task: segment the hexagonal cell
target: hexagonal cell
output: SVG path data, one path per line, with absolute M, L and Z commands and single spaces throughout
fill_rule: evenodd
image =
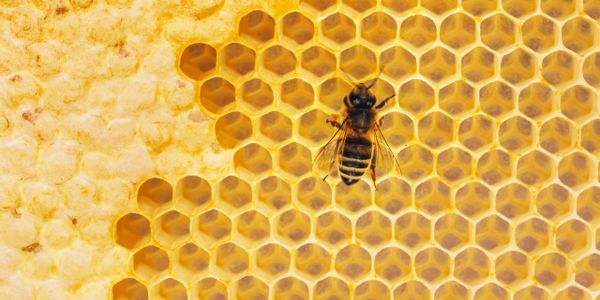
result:
M 215 132 L 216 138 L 220 145 L 222 147 L 226 149 L 232 149 L 245 142 L 252 136 L 252 123 L 249 117 L 242 113 L 238 112 L 232 112 L 218 118 L 215 125 Z
M 576 17 L 566 22 L 562 27 L 562 41 L 565 47 L 581 55 L 585 54 L 589 50 L 596 44 L 598 31 L 596 24 L 583 17 Z
M 350 281 L 358 281 L 370 273 L 371 267 L 371 256 L 367 250 L 357 245 L 351 244 L 341 249 L 337 254 L 335 258 L 335 270 L 341 275 Z
M 198 216 L 197 220 L 195 220 L 194 225 L 199 231 L 194 231 L 194 238 L 202 245 L 213 245 L 220 241 L 228 239 L 230 235 L 232 224 L 231 226 L 231 221 L 226 215 L 215 209 L 212 209 Z
M 263 143 L 270 146 L 276 146 L 290 139 L 292 135 L 292 122 L 289 117 L 284 114 L 277 111 L 272 111 L 260 117 L 258 121 L 258 126 L 257 139 Z
M 495 75 L 495 70 L 496 58 L 493 52 L 491 52 L 484 47 L 475 47 L 469 52 L 463 56 L 461 64 L 462 75 L 469 80 L 475 82 L 479 82 L 487 79 Z
M 314 285 L 314 300 L 320 300 L 335 299 L 336 297 L 340 297 L 343 299 L 351 299 L 350 290 L 346 282 L 336 277 L 328 277 L 322 280 L 321 280 Z
M 281 279 L 277 281 L 273 287 L 273 297 L 276 299 L 309 299 L 309 292 L 307 284 L 301 280 L 294 277 L 290 276 Z
M 142 215 L 135 213 L 129 213 L 119 218 L 117 222 L 115 232 L 115 241 L 120 245 L 130 250 L 136 249 L 147 244 L 150 240 L 150 223 L 148 219 Z
M 398 212 L 411 206 L 412 200 L 412 192 L 411 187 L 407 182 L 400 179 L 392 177 L 393 178 L 388 178 L 382 181 L 377 184 L 377 192 L 375 195 L 375 204 L 382 209 L 391 214 L 395 214 Z
M 282 147 L 279 151 L 279 167 L 283 173 L 284 176 L 291 179 L 300 177 L 304 175 L 310 171 L 312 167 L 312 158 L 310 150 L 301 144 L 293 142 L 289 144 Z
M 558 177 L 562 183 L 571 188 L 576 190 L 580 188 L 584 185 L 590 182 L 593 177 L 593 161 L 588 155 L 582 152 L 574 152 L 562 158 L 558 167 Z
M 510 241 L 512 232 L 509 223 L 500 216 L 494 214 L 486 217 L 479 221 L 476 226 L 475 237 L 476 243 L 486 250 L 496 252 L 508 245 Z
M 542 75 L 545 80 L 549 83 L 555 86 L 563 85 L 570 82 L 574 79 L 576 71 L 576 62 L 574 58 L 568 52 L 559 50 L 548 55 L 544 58 L 542 66 Z
M 320 25 L 321 41 L 325 44 L 334 49 L 339 49 L 346 45 L 347 43 L 355 38 L 356 30 L 356 26 L 351 18 L 341 13 L 337 12 L 322 19 Z
M 474 88 L 466 82 L 462 80 L 458 80 L 442 88 L 439 92 L 439 104 L 442 109 L 453 116 L 457 116 L 473 109 L 474 103 Z
M 398 100 L 400 107 L 415 115 L 427 111 L 434 105 L 435 99 L 435 95 L 432 87 L 428 85 L 425 81 L 417 79 L 406 81 L 400 88 L 398 94 Z
M 420 210 L 433 216 L 451 207 L 450 192 L 450 188 L 442 181 L 435 178 L 430 178 L 417 186 L 415 190 L 415 206 Z
M 431 239 L 431 227 L 430 220 L 426 217 L 416 212 L 409 212 L 398 218 L 395 223 L 395 239 L 403 245 L 412 249 L 417 249 L 429 243 Z
M 197 176 L 190 175 L 182 178 L 178 181 L 175 187 L 175 205 L 181 210 L 188 215 L 194 215 L 201 210 L 210 204 L 212 198 L 211 185 L 207 180 Z
M 426 9 L 429 10 L 435 14 L 440 15 L 444 14 L 444 13 L 457 7 L 457 1 L 455 0 L 438 1 L 434 0 L 421 0 L 421 6 Z
M 576 270 L 575 281 L 584 287 L 588 289 L 593 291 L 597 291 L 600 287 L 600 281 L 598 281 L 600 274 L 600 268 L 596 267 L 600 264 L 600 255 L 596 253 L 592 253 L 582 258 L 578 261 L 575 268 Z
M 255 263 L 257 268 L 269 277 L 274 277 L 287 272 L 290 266 L 291 256 L 289 251 L 284 247 L 278 244 L 274 243 L 270 243 L 261 247 L 256 251 L 255 258 Z
M 559 253 L 548 253 L 541 256 L 536 260 L 535 265 L 534 277 L 538 283 L 548 288 L 553 289 L 558 288 L 569 280 L 571 276 L 573 267 L 570 261 L 566 257 Z
M 457 214 L 453 213 L 449 213 L 440 217 L 436 222 L 434 228 L 436 242 L 445 249 L 452 251 L 463 247 L 470 241 L 470 225 L 468 220 Z
M 435 47 L 422 55 L 419 61 L 419 73 L 428 78 L 436 82 L 442 81 L 451 77 L 456 73 L 456 58 L 451 52 L 441 47 Z
M 539 192 L 534 203 L 535 203 L 538 213 L 549 220 L 556 223 L 571 211 L 571 204 L 573 201 L 573 197 L 569 190 L 558 184 L 553 184 L 546 187 Z
M 537 150 L 533 150 L 518 159 L 516 178 L 527 185 L 539 187 L 549 180 L 552 176 L 553 171 L 556 167 L 553 159 L 543 152 Z
M 137 277 L 141 279 L 146 283 L 153 282 L 167 273 L 170 263 L 168 254 L 163 250 L 155 246 L 150 245 L 137 251 L 133 256 L 133 270 Z
M 190 298 L 194 300 L 207 299 L 226 299 L 228 294 L 227 287 L 224 283 L 214 278 L 207 277 L 191 285 Z
M 276 233 L 284 242 L 291 245 L 295 245 L 300 243 L 307 239 L 310 234 L 311 228 L 311 218 L 301 211 L 296 209 L 290 209 L 277 216 L 276 221 Z
M 407 11 L 417 7 L 418 3 L 418 0 L 382 0 L 381 2 L 384 7 L 388 8 L 394 12 L 400 14 Z
M 364 12 L 372 8 L 376 5 L 377 0 L 342 0 L 342 3 L 357 12 L 360 13 Z
M 326 0 L 322 1 L 316 0 L 300 0 L 300 7 L 306 8 L 313 13 L 317 14 L 322 13 L 327 10 L 336 5 L 336 0 Z
M 597 199 L 600 199 L 600 187 L 593 186 L 588 188 L 581 192 L 577 198 L 576 204 L 577 206 L 576 210 L 578 215 L 584 220 L 590 223 L 595 224 L 600 218 L 600 205 Z
M 148 292 L 146 286 L 141 283 L 133 278 L 125 278 L 114 284 L 112 288 L 112 298 L 116 300 L 133 299 L 148 299 Z
M 429 289 L 424 284 L 417 280 L 410 280 L 398 286 L 394 291 L 393 296 L 395 300 L 402 299 L 431 299 L 431 295 Z
M 281 22 L 282 38 L 285 38 L 284 41 L 288 41 L 294 46 L 299 46 L 304 44 L 308 42 L 313 39 L 315 27 L 313 23 L 310 18 L 305 16 L 299 12 L 294 11 L 289 13 L 282 17 Z M 327 1 L 319 1 L 319 3 L 327 3 Z
M 354 299 L 360 300 L 381 299 L 389 299 L 391 294 L 389 288 L 383 283 L 377 280 L 368 280 L 363 282 L 356 287 L 354 291 Z
M 226 211 L 227 212 L 232 212 L 241 210 L 252 202 L 252 190 L 249 184 L 245 181 L 235 176 L 228 176 L 220 181 L 217 186 L 217 207 Z
M 510 18 L 503 14 L 499 13 L 486 18 L 481 22 L 480 29 L 480 38 L 483 43 L 495 51 L 499 51 L 510 46 L 514 45 L 516 38 L 516 26 Z
M 576 6 L 576 0 L 541 0 L 541 10 L 548 15 L 553 18 L 558 19 L 562 19 L 567 17 L 575 12 Z
M 389 218 L 377 211 L 369 211 L 360 216 L 355 223 L 355 233 L 356 237 L 360 242 L 373 247 L 378 246 L 389 241 L 392 236 L 392 225 Z
M 489 83 L 480 89 L 479 98 L 480 107 L 482 111 L 494 117 L 498 118 L 514 110 L 515 92 L 511 87 L 502 81 L 495 81 L 490 83 Z
M 461 213 L 470 218 L 474 218 L 477 217 L 490 209 L 491 205 L 491 199 L 492 195 L 489 189 L 484 185 L 478 182 L 468 182 L 456 191 L 455 200 L 455 206 Z
M 583 62 L 582 67 L 582 71 L 583 77 L 587 83 L 596 88 L 600 87 L 600 71 L 598 67 L 600 60 L 600 52 L 595 52 L 588 56 Z
M 590 246 L 591 242 L 589 237 L 591 237 L 591 231 L 585 223 L 576 219 L 572 219 L 560 224 L 557 228 L 554 236 L 555 240 L 555 246 L 570 258 L 576 258 Z
M 257 183 L 254 188 L 257 194 L 258 203 L 257 207 L 263 209 L 266 213 L 271 214 L 285 208 L 291 204 L 291 188 L 289 184 L 277 176 L 270 176 Z
M 555 38 L 557 30 L 553 21 L 541 15 L 537 15 L 526 20 L 523 24 L 521 30 L 523 43 L 532 50 L 536 52 L 541 53 L 546 51 L 554 46 L 556 42 L 556 38 Z
M 501 76 L 510 83 L 517 85 L 525 83 L 534 77 L 536 68 L 538 68 L 536 58 L 522 48 L 518 48 L 513 51 L 502 58 L 501 65 Z
M 260 145 L 255 143 L 251 143 L 244 146 L 237 150 L 233 156 L 235 172 L 245 178 L 251 180 L 266 176 L 272 169 L 272 159 L 269 151 Z
M 506 285 L 513 288 L 518 286 L 529 277 L 530 260 L 528 256 L 518 251 L 508 251 L 497 257 L 495 261 L 495 276 L 497 280 Z
M 417 277 L 429 283 L 437 283 L 442 281 L 450 275 L 452 260 L 447 253 L 435 247 L 431 247 L 421 251 L 415 256 L 414 263 L 415 272 Z
M 531 13 L 536 10 L 537 6 L 537 1 L 508 0 L 502 0 L 502 7 L 506 12 L 515 17 L 518 18 L 525 16 Z
M 255 114 L 259 113 L 264 109 L 272 104 L 274 98 L 272 89 L 270 85 L 258 78 L 254 78 L 244 82 L 241 86 L 241 92 L 240 101 L 238 101 L 239 107 L 246 112 L 251 114 Z
M 182 52 L 179 61 L 179 69 L 189 78 L 197 81 L 205 78 L 215 69 L 217 57 L 216 50 L 210 45 L 202 43 L 194 43 L 187 46 Z
M 451 142 L 454 138 L 454 123 L 452 118 L 441 112 L 436 111 L 428 114 L 419 121 L 418 128 L 419 139 L 425 143 L 428 146 L 432 148 L 439 148 Z
M 528 148 L 532 145 L 537 133 L 533 124 L 525 118 L 519 116 L 515 116 L 506 120 L 500 125 L 498 135 L 499 141 L 502 146 L 509 151 L 516 153 L 520 153 Z
M 513 176 L 512 167 L 513 163 L 509 155 L 505 152 L 499 149 L 495 149 L 485 153 L 478 159 L 477 166 L 476 175 L 487 183 L 493 185 L 500 184 Z
M 446 17 L 443 21 L 440 28 L 440 38 L 443 43 L 455 49 L 459 49 L 473 43 L 476 38 L 476 25 L 474 19 L 463 13 L 456 13 Z
M 398 81 L 416 73 L 416 58 L 410 51 L 400 46 L 393 46 L 381 52 L 379 60 L 380 60 L 380 72 L 388 76 L 393 80 Z
M 279 45 L 274 45 L 264 50 L 261 54 L 262 67 L 266 70 L 272 73 L 273 77 L 278 79 L 289 74 L 289 73 L 295 71 L 297 63 L 296 57 L 293 52 Z
M 238 27 L 240 38 L 250 44 L 256 46 L 260 46 L 266 43 L 274 37 L 275 22 L 274 19 L 264 11 L 255 10 L 243 16 L 240 20 L 239 27 Z
M 532 196 L 528 188 L 518 183 L 509 183 L 498 190 L 496 196 L 496 210 L 509 219 L 515 219 L 528 213 L 530 209 L 530 204 L 532 200 Z
M 334 112 L 339 112 L 343 107 L 343 98 L 349 94 L 353 87 L 344 80 L 338 77 L 334 77 L 326 80 L 319 86 L 318 92 L 319 94 L 318 101 Z
M 411 273 L 411 257 L 401 249 L 396 247 L 388 247 L 378 252 L 374 259 L 374 269 L 376 274 L 389 282 L 396 282 L 407 278 Z
M 322 146 L 333 136 L 337 129 L 326 122 L 332 118 L 329 115 L 318 109 L 314 109 L 301 115 L 299 119 L 298 132 L 304 143 L 311 146 Z
M 481 16 L 489 13 L 496 10 L 498 5 L 497 1 L 493 0 L 462 0 L 462 8 L 466 11 L 472 15 L 477 16 Z
M 362 38 L 371 43 L 378 46 L 393 42 L 395 40 L 397 32 L 397 24 L 393 17 L 384 12 L 375 12 L 365 17 L 361 21 L 360 30 Z
M 591 154 L 598 156 L 600 153 L 600 119 L 595 119 L 582 126 L 581 131 L 580 137 L 581 143 L 581 147 L 588 151 Z
M 380 117 L 381 123 L 380 128 L 386 138 L 389 145 L 392 149 L 400 147 L 404 145 L 409 141 L 413 139 L 414 129 L 413 123 L 411 118 L 404 114 L 397 112 L 391 112 Z
M 281 86 L 281 101 L 279 104 L 283 110 L 293 114 L 297 113 L 303 110 L 314 103 L 314 91 L 311 85 L 305 81 L 299 78 L 295 78 L 284 82 Z
M 352 223 L 347 217 L 340 213 L 335 211 L 330 211 L 322 214 L 318 217 L 315 230 L 315 234 L 317 238 L 331 247 L 337 247 L 346 244 L 352 237 Z
M 456 255 L 454 263 L 454 277 L 468 285 L 475 285 L 487 278 L 490 273 L 490 262 L 488 256 L 480 249 L 474 247 L 470 247 L 465 249 Z
M 487 283 L 478 289 L 474 294 L 474 299 L 494 299 L 509 300 L 509 293 L 506 289 L 494 283 Z
M 577 286 L 570 286 L 565 288 L 560 291 L 555 295 L 555 299 L 559 300 L 580 299 L 592 300 L 592 297 L 590 293 L 585 290 L 584 290 Z
M 494 132 L 495 128 L 493 120 L 486 115 L 482 114 L 476 114 L 468 117 L 461 122 L 458 133 L 458 138 L 462 145 L 473 151 L 481 150 L 482 148 L 490 146 L 494 138 Z
M 152 287 L 150 294 L 151 298 L 154 299 L 166 300 L 167 299 L 187 299 L 187 291 L 184 285 L 180 282 L 172 278 L 166 278 Z
M 594 91 L 583 85 L 575 85 L 564 91 L 561 97 L 561 110 L 564 115 L 570 119 L 576 121 L 580 121 L 590 116 L 594 111 L 595 104 L 597 101 L 597 97 Z
M 453 147 L 443 151 L 438 154 L 437 167 L 437 174 L 441 175 L 443 178 L 452 183 L 455 183 L 471 176 L 472 168 L 472 158 L 469 153 L 457 147 Z
M 458 282 L 451 280 L 446 282 L 438 287 L 435 292 L 434 297 L 436 299 L 453 299 L 457 297 L 460 299 L 467 299 L 469 295 L 467 288 Z
M 340 55 L 340 67 L 342 71 L 359 81 L 370 75 L 376 71 L 377 59 L 375 54 L 367 47 L 360 45 L 356 45 L 342 51 Z
M 174 210 L 164 213 L 153 221 L 153 236 L 157 243 L 164 247 L 171 249 L 182 243 L 188 239 L 190 231 L 190 221 L 188 217 Z
M 254 71 L 255 67 L 255 58 L 256 54 L 253 50 L 239 43 L 230 43 L 218 52 L 222 56 L 221 60 L 223 63 L 223 70 L 229 75 L 235 78 L 246 75 Z
M 404 20 L 401 25 L 400 30 L 400 38 L 409 43 L 413 46 L 419 48 L 424 46 L 436 40 L 437 36 L 437 31 L 435 23 L 431 19 L 426 16 L 417 14 L 409 17 Z
M 539 287 L 535 286 L 528 286 L 526 287 L 521 289 L 515 292 L 514 296 L 513 297 L 514 300 L 527 300 L 531 299 L 542 300 L 550 300 L 551 298 L 550 294 L 543 289 Z
M 336 57 L 331 53 L 327 50 L 318 46 L 314 46 L 302 52 L 301 61 L 301 67 L 311 75 L 318 77 L 322 77 L 331 73 L 335 70 L 336 66 Z
M 540 132 L 539 143 L 544 149 L 553 154 L 560 154 L 568 151 L 574 146 L 575 140 L 575 129 L 572 123 L 560 117 L 555 117 L 543 123 Z
M 595 0 L 583 0 L 583 6 L 582 8 L 585 13 L 586 14 L 590 17 L 596 20 L 600 18 L 600 3 L 599 3 Z
M 138 189 L 137 194 L 137 200 L 138 206 L 145 214 L 152 216 L 165 211 L 171 206 L 173 191 L 171 185 L 166 181 L 160 178 L 154 177 L 156 178 L 151 178 L 142 183 Z
M 235 299 L 268 299 L 269 293 L 269 287 L 263 281 L 256 277 L 251 275 L 243 277 L 236 282 L 232 284 L 233 294 L 235 295 Z
M 193 243 L 188 243 L 175 250 L 173 260 L 174 260 L 174 264 L 172 272 L 179 278 L 191 278 L 208 270 L 210 260 L 210 256 L 208 252 Z
M 270 232 L 270 225 L 269 220 L 266 216 L 259 212 L 255 210 L 249 210 L 239 215 L 236 219 L 236 225 L 237 231 L 243 239 L 237 241 L 243 242 L 247 247 L 252 247 L 262 243 L 269 238 Z
M 331 259 L 329 252 L 325 248 L 313 243 L 308 243 L 296 249 L 295 254 L 296 269 L 303 274 L 311 278 L 318 278 L 330 271 Z
M 335 200 L 340 207 L 348 212 L 352 213 L 356 213 L 363 209 L 372 204 L 373 197 L 371 187 L 364 181 L 359 181 L 354 184 L 349 186 L 342 182 L 340 182 L 336 185 L 336 189 Z
M 515 242 L 518 247 L 529 255 L 532 255 L 540 251 L 548 246 L 551 236 L 551 228 L 542 218 L 532 218 L 522 222 L 516 226 L 514 236 L 515 234 Z
M 241 247 L 236 244 L 231 242 L 228 242 L 221 245 L 214 250 L 215 252 L 214 257 L 216 266 L 221 270 L 227 273 L 229 276 L 242 273 L 248 269 L 249 263 L 248 253 Z
M 519 108 L 520 112 L 529 117 L 538 120 L 546 116 L 553 111 L 554 101 L 555 97 L 552 88 L 544 83 L 539 82 L 537 83 L 533 83 L 521 91 L 518 98 Z
M 317 212 L 331 205 L 331 187 L 325 182 L 321 178 L 315 177 L 309 177 L 304 179 L 298 184 L 297 197 L 298 201 L 307 208 L 312 211 Z
M 224 79 L 219 77 L 215 77 L 208 80 L 203 83 L 200 90 L 200 104 L 209 112 L 215 114 L 220 114 L 229 111 L 234 106 L 235 100 L 235 88 L 231 83 Z

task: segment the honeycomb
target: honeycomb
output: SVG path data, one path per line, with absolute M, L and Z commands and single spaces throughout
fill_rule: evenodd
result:
M 0 21 L 4 28 L 0 49 L 0 299 L 556 299 L 600 299 L 600 107 L 597 94 L 600 87 L 600 0 L 309 0 L 279 1 L 171 0 L 0 0 Z M 395 95 L 381 111 L 381 128 L 399 162 L 399 170 L 379 170 L 374 184 L 367 176 L 349 187 L 336 178 L 324 179 L 312 166 L 316 154 L 336 130 L 325 121 L 343 113 L 343 99 L 357 82 L 375 80 L 374 93 L 380 99 Z

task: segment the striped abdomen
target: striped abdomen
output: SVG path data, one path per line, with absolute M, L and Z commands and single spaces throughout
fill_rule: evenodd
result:
M 364 137 L 348 137 L 345 142 L 344 147 L 340 156 L 338 166 L 342 180 L 345 184 L 350 185 L 356 182 L 361 178 L 368 168 L 372 158 L 372 145 L 371 141 Z

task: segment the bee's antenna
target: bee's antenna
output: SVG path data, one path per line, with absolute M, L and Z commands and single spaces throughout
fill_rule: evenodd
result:
M 374 86 L 378 79 L 378 77 L 376 77 L 372 80 L 371 84 L 366 87 L 367 89 L 367 90 L 372 88 Z
M 350 82 L 350 83 L 356 87 L 358 87 L 358 83 L 357 85 L 352 78 L 345 72 L 342 70 L 340 70 L 340 72 L 346 80 Z

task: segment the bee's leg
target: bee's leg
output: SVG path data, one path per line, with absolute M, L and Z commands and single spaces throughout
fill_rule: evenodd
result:
M 326 178 L 330 175 L 328 174 L 326 175 L 322 178 L 323 181 L 326 182 Z
M 392 95 L 386 98 L 374 107 L 376 108 L 374 109 L 380 109 L 384 107 L 387 102 L 391 99 L 395 97 L 395 93 L 394 95 Z
M 345 96 L 343 100 L 346 107 L 351 107 L 351 105 L 350 105 L 348 96 Z
M 329 124 L 330 124 L 335 127 L 339 129 L 339 128 L 343 127 L 341 126 L 343 125 L 335 120 L 329 120 L 329 119 L 325 121 Z

